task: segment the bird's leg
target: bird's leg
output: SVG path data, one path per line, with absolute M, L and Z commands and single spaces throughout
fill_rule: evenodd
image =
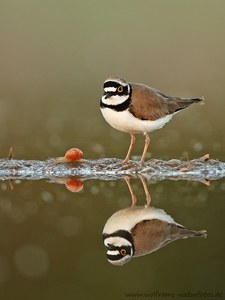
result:
M 134 207 L 136 205 L 137 199 L 132 187 L 131 183 L 130 182 L 130 177 L 126 176 L 124 176 L 124 178 L 126 182 L 130 192 L 132 199 L 132 205 L 130 206 Z
M 145 207 L 149 207 L 151 203 L 151 196 L 149 192 L 148 185 L 147 187 L 146 180 L 142 177 L 140 177 L 140 178 L 142 182 L 143 187 L 145 192 L 146 198 L 146 203 Z
M 123 162 L 124 163 L 128 162 L 129 160 L 132 149 L 135 142 L 135 137 L 133 133 L 131 133 L 131 140 L 129 148 L 126 156 Z
M 145 144 L 143 152 L 141 159 L 141 164 L 144 163 L 147 152 L 150 142 L 150 138 L 147 132 L 144 133 L 145 137 Z

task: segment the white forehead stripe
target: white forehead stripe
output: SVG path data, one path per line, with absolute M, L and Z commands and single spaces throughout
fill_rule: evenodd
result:
M 107 253 L 107 255 L 115 255 L 115 256 L 120 254 L 118 250 L 108 250 Z
M 114 87 L 105 87 L 104 90 L 106 92 L 115 92 L 117 89 Z

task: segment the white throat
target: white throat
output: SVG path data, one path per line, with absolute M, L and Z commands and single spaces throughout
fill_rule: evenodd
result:
M 115 105 L 113 106 L 119 105 L 125 102 L 129 97 L 129 95 L 123 95 L 119 96 L 119 95 L 112 96 L 109 98 L 105 99 L 105 95 L 103 95 L 102 98 L 102 103 L 106 104 L 107 105 Z

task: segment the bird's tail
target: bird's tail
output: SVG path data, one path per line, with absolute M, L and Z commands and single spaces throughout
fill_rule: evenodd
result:
M 176 103 L 174 108 L 174 112 L 177 112 L 191 105 L 192 104 L 200 102 L 202 102 L 202 104 L 204 104 L 203 101 L 205 100 L 204 97 L 200 97 L 202 98 L 175 98 L 175 103 Z
M 188 99 L 192 101 L 192 103 L 201 102 L 201 101 L 205 101 L 205 98 L 203 96 L 199 98 L 194 98 Z
M 182 229 L 180 233 L 181 237 L 181 238 L 196 237 L 201 237 L 206 238 L 207 236 L 207 231 L 205 230 L 195 231 L 197 230 L 191 230 L 184 228 L 183 231 Z

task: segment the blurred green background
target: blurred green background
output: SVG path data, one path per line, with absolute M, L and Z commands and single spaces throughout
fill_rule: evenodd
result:
M 124 156 L 129 143 L 129 137 L 110 128 L 103 119 L 99 110 L 99 102 L 102 92 L 102 83 L 109 75 L 119 75 L 132 82 L 141 82 L 156 88 L 168 94 L 186 97 L 204 96 L 206 101 L 204 106 L 195 105 L 177 116 L 165 128 L 152 134 L 152 141 L 150 149 L 154 157 L 161 157 L 165 158 L 182 156 L 186 151 L 191 156 L 209 152 L 213 156 L 222 159 L 222 150 L 225 144 L 223 130 L 225 62 L 225 4 L 223 0 L 209 1 L 205 0 L 185 1 L 176 0 L 166 1 L 98 1 L 0 1 L 0 105 L 1 109 L 0 122 L 1 133 L 0 138 L 0 151 L 1 157 L 6 155 L 10 146 L 14 146 L 17 157 L 43 159 L 47 156 L 56 156 L 62 154 L 71 146 L 81 147 L 87 157 L 93 158 L 103 156 Z M 143 144 L 142 139 L 135 149 L 134 154 L 140 154 Z
M 103 81 L 110 75 L 119 75 L 132 82 L 140 82 L 156 88 L 168 94 L 185 97 L 205 96 L 205 105 L 194 105 L 173 118 L 164 128 L 152 134 L 149 157 L 166 159 L 175 158 L 190 159 L 209 153 L 211 157 L 225 160 L 224 112 L 225 78 L 225 0 L 205 0 L 79 1 L 24 1 L 10 1 L 0 0 L 0 157 L 6 157 L 10 147 L 14 146 L 15 158 L 34 159 L 61 156 L 71 147 L 78 147 L 83 150 L 85 158 L 114 157 L 124 157 L 129 144 L 129 136 L 112 129 L 102 118 L 99 107 Z M 126 299 L 126 292 L 175 292 L 220 291 L 224 293 L 224 214 L 225 210 L 224 199 L 225 182 L 221 180 L 207 187 L 199 183 L 171 182 L 149 182 L 154 206 L 164 209 L 178 222 L 192 229 L 208 229 L 208 239 L 193 239 L 177 242 L 148 256 L 135 259 L 122 268 L 113 267 L 106 260 L 101 238 L 101 232 L 108 217 L 116 211 L 130 205 L 130 198 L 124 182 L 85 181 L 83 192 L 76 194 L 69 193 L 63 185 L 49 184 L 45 182 L 15 182 L 13 192 L 5 181 L 0 183 L 0 299 Z M 136 181 L 133 185 L 141 205 L 145 202 L 140 182 Z M 134 155 L 141 155 L 144 140 L 140 136 L 134 150 Z

